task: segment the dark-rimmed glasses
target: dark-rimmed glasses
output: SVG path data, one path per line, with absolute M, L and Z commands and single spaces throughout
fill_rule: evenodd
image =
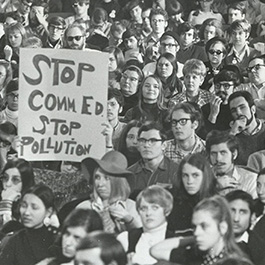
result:
M 264 68 L 265 65 L 263 64 L 258 64 L 251 67 L 248 67 L 246 68 L 247 72 L 252 72 L 254 69 L 255 72 L 261 69 L 262 65 Z
M 186 125 L 189 120 L 192 120 L 189 118 L 181 118 L 183 119 L 175 120 L 177 119 L 172 119 L 171 121 L 171 125 L 173 126 L 177 126 L 175 125 L 180 124 L 182 126 Z

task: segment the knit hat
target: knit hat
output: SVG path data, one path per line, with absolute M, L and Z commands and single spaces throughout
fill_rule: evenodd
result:
M 7 84 L 6 89 L 6 95 L 7 95 L 15 91 L 18 91 L 18 78 L 16 78 L 12 80 Z

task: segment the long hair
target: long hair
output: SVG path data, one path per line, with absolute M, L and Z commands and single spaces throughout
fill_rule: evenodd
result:
M 6 170 L 10 169 L 11 168 L 17 168 L 21 176 L 22 184 L 22 189 L 21 193 L 24 193 L 27 189 L 35 184 L 33 170 L 31 164 L 27 161 L 23 159 L 15 159 L 13 160 L 9 160 L 5 165 L 2 171 L 2 174 L 4 174 Z M 1 184 L 1 189 L 2 187 L 2 182 Z
M 138 105 L 140 110 L 143 115 L 145 111 L 142 107 L 143 101 L 144 103 L 143 93 L 143 89 L 145 82 L 148 78 L 152 78 L 156 81 L 158 85 L 159 93 L 156 104 L 158 109 L 160 110 L 164 110 L 164 99 L 163 88 L 162 83 L 159 77 L 155 75 L 150 75 L 146 77 L 145 78 L 142 83 L 140 87 L 139 101 L 139 105 Z
M 230 208 L 227 201 L 222 197 L 218 195 L 216 195 L 209 198 L 207 198 L 198 203 L 195 207 L 193 213 L 203 210 L 209 212 L 214 220 L 215 220 L 218 226 L 218 228 L 223 221 L 227 224 L 227 229 L 225 233 L 221 234 L 223 238 L 225 251 L 226 251 L 228 255 L 243 257 L 245 256 L 238 246 L 237 245 L 235 241 L 233 230 L 232 219 L 230 211 Z M 219 229 L 220 233 L 222 232 Z
M 9 36 L 11 33 L 18 32 L 21 34 L 22 38 L 22 42 L 20 46 L 21 47 L 25 46 L 24 45 L 24 42 L 26 38 L 26 31 L 23 25 L 19 22 L 12 24 L 7 27 L 5 33 L 7 44 L 10 45 L 9 38 Z
M 7 85 L 12 79 L 12 71 L 11 64 L 5 60 L 1 59 L 0 60 L 0 66 L 3 66 L 4 67 L 6 71 L 6 75 L 5 79 L 3 83 L 3 87 L 4 89 Z M 4 92 L 5 94 L 5 91 Z
M 123 68 L 125 64 L 125 61 L 124 56 L 120 48 L 119 48 L 115 46 L 109 46 L 107 47 L 102 51 L 107 52 L 110 54 L 113 54 L 116 60 L 117 64 L 117 68 L 116 70 L 120 71 L 120 73 Z
M 205 29 L 207 26 L 211 26 L 215 27 L 215 36 L 220 37 L 224 36 L 223 35 L 222 23 L 217 19 L 211 18 L 207 19 L 202 23 L 202 24 L 199 31 L 199 38 L 202 40 L 204 40 L 204 35 Z
M 188 164 L 202 171 L 203 175 L 203 179 L 200 188 L 198 192 L 198 197 L 199 201 L 205 198 L 210 197 L 215 194 L 216 194 L 216 180 L 214 174 L 208 161 L 205 156 L 199 153 L 195 153 L 195 154 L 190 155 L 183 158 L 179 166 L 178 171 L 178 177 L 176 181 L 176 187 L 178 191 L 179 196 L 183 196 L 185 197 L 189 196 L 184 186 L 182 179 L 182 171 L 185 164 Z
M 164 90 L 167 86 L 169 88 L 171 92 L 175 92 L 174 91 L 177 87 L 178 92 L 182 92 L 183 85 L 177 76 L 177 70 L 178 70 L 177 66 L 177 62 L 175 56 L 170 53 L 165 53 L 161 55 L 157 60 L 155 75 L 160 76 L 158 72 L 158 67 L 159 61 L 163 58 L 164 58 L 170 62 L 173 67 L 173 71 L 171 75 L 167 78 L 166 82 L 164 82 L 162 81 Z

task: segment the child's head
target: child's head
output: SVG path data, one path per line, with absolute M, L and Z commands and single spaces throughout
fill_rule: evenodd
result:
M 17 22 L 17 23 L 9 25 L 6 29 L 5 33 L 7 41 L 8 44 L 13 48 L 17 48 L 22 47 L 26 38 L 26 33 L 25 29 L 21 23 Z
M 186 48 L 192 45 L 197 37 L 197 32 L 195 27 L 193 26 L 188 22 L 184 22 L 178 26 L 178 32 L 177 32 L 180 37 L 181 46 L 184 48 Z
M 187 90 L 188 91 L 197 91 L 202 84 L 204 80 L 206 73 L 206 69 L 205 65 L 201 60 L 197 59 L 191 59 L 187 61 L 186 61 L 183 67 L 184 83 Z
M 156 185 L 152 185 L 141 191 L 136 200 L 136 207 L 142 220 L 143 225 L 144 229 L 150 230 L 158 227 L 166 222 L 166 218 L 170 213 L 173 207 L 173 197 L 170 192 L 160 186 Z
M 251 24 L 245 19 L 241 20 L 237 20 L 232 23 L 229 28 L 229 32 L 230 32 L 233 45 L 245 45 L 248 38 L 250 34 L 251 28 Z

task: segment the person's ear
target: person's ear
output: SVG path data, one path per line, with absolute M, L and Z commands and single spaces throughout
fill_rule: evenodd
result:
M 195 130 L 198 128 L 199 124 L 197 120 L 196 119 L 193 123 L 192 121 L 192 128 Z
M 219 224 L 219 230 L 221 235 L 223 236 L 227 233 L 228 229 L 228 225 L 227 222 L 223 221 Z
M 163 140 L 162 144 L 162 148 L 161 146 L 162 150 L 163 152 L 165 150 L 167 145 L 165 140 L 164 142 Z
M 253 107 L 252 105 L 250 109 L 253 115 L 254 114 L 256 113 L 256 106 L 254 104 Z
M 123 109 L 122 105 L 121 107 L 120 105 L 118 113 L 121 113 Z
M 238 150 L 234 150 L 232 153 L 233 160 L 235 160 L 237 158 L 238 154 Z
M 200 86 L 203 84 L 205 77 L 202 75 L 200 75 Z

